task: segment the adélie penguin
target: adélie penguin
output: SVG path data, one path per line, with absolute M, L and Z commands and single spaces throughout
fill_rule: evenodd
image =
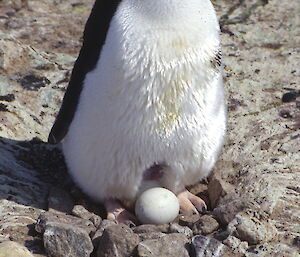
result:
M 134 200 L 144 190 L 152 186 L 161 186 L 173 191 L 179 199 L 181 212 L 187 214 L 201 212 L 206 205 L 203 200 L 187 191 L 184 187 L 194 184 L 209 175 L 217 159 L 222 146 L 226 127 L 226 114 L 224 102 L 220 43 L 219 36 L 220 30 L 214 8 L 209 0 L 96 0 L 85 28 L 82 48 L 73 69 L 70 81 L 59 113 L 50 133 L 48 141 L 53 144 L 62 141 L 63 151 L 70 174 L 81 189 L 93 199 L 104 203 L 108 213 L 108 218 L 123 222 L 134 217 L 123 207 L 122 202 Z

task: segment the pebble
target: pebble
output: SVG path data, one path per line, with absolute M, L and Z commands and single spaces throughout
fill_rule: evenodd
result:
M 219 224 L 212 216 L 208 215 L 204 215 L 200 217 L 200 218 L 197 222 L 193 224 L 192 229 L 194 234 L 196 235 L 200 234 L 205 235 L 207 235 L 215 231 L 219 228 Z
M 0 244 L 0 257 L 34 257 L 27 248 L 16 242 L 10 241 L 5 241 L 1 243 Z
M 137 248 L 138 256 L 141 257 L 155 257 L 159 256 L 170 257 L 189 257 L 189 252 L 186 246 L 188 246 L 187 245 L 189 241 L 185 235 L 177 233 L 173 233 L 171 234 L 165 235 L 165 236 L 159 239 L 152 239 L 143 241 L 139 243 Z
M 193 236 L 193 232 L 190 228 L 186 226 L 182 226 L 176 223 L 171 223 L 169 229 L 169 233 L 180 233 L 188 237 L 189 238 L 191 238 Z
M 129 227 L 123 224 L 119 224 L 117 225 L 113 225 L 106 228 L 103 233 L 99 240 L 97 252 L 97 257 L 123 256 L 131 256 L 133 253 L 133 251 L 140 241 L 139 236 L 132 231 Z
M 193 224 L 199 220 L 201 216 L 198 214 L 195 214 L 191 215 L 180 215 L 179 217 L 178 224 L 182 226 L 187 226 L 191 228 L 192 228 Z
M 228 247 L 217 240 L 212 238 L 206 237 L 201 235 L 197 235 L 192 238 L 192 244 L 194 251 L 194 256 L 197 257 L 240 257 L 241 255 L 233 253 Z
M 79 257 L 77 256 L 84 257 L 89 257 L 93 250 L 93 245 L 90 238 L 88 233 L 84 230 L 71 224 L 67 224 L 51 222 L 47 224 L 45 231 L 43 235 L 44 246 L 48 256 L 55 257 Z
M 94 225 L 96 227 L 98 227 L 101 223 L 102 220 L 100 216 L 90 212 L 83 206 L 81 205 L 75 205 L 72 210 L 72 214 L 77 217 L 82 219 L 91 221 Z

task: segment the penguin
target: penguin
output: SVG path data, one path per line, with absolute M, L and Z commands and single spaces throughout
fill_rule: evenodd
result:
M 167 188 L 176 194 L 179 200 L 181 213 L 186 214 L 198 213 L 206 208 L 205 202 L 188 191 L 185 187 L 196 183 L 207 177 L 213 169 L 222 147 L 226 130 L 226 111 L 223 87 L 219 23 L 213 6 L 209 0 L 96 0 L 86 24 L 84 31 L 82 48 L 74 65 L 70 80 L 59 112 L 49 135 L 48 142 L 54 144 L 62 142 L 62 149 L 70 174 L 78 186 L 91 198 L 104 204 L 107 211 L 107 218 L 119 222 L 135 218 L 123 204 L 128 201 L 134 201 L 145 188 L 156 186 Z

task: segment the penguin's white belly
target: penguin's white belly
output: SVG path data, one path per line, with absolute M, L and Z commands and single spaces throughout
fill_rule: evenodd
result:
M 223 88 L 221 74 L 211 63 L 218 46 L 218 40 L 206 40 L 215 47 L 211 52 L 201 45 L 192 48 L 194 41 L 189 41 L 189 37 L 179 37 L 173 32 L 167 33 L 168 37 L 160 39 L 154 35 L 152 40 L 157 43 L 154 47 L 150 35 L 142 40 L 139 32 L 136 39 L 118 40 L 123 36 L 116 24 L 118 20 L 113 20 L 96 69 L 87 75 L 76 113 L 67 135 L 63 142 L 63 150 L 71 175 L 86 193 L 98 200 L 106 198 L 121 198 L 129 199 L 135 197 L 143 180 L 143 172 L 156 164 L 162 164 L 167 167 L 164 171 L 164 177 L 161 181 L 162 185 L 176 192 L 188 184 L 192 184 L 207 176 L 215 163 L 222 144 L 225 131 L 225 114 L 223 98 Z

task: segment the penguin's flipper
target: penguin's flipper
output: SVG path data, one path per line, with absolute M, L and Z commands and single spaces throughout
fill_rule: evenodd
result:
M 51 130 L 47 141 L 52 144 L 57 144 L 64 138 L 67 133 L 76 111 L 86 74 L 94 69 L 98 61 L 102 47 L 105 42 L 108 29 L 112 18 L 119 4 L 120 0 L 96 0 L 86 24 L 83 37 L 83 44 L 78 57 L 74 65 L 69 84 L 63 100 L 62 105 L 55 122 Z

